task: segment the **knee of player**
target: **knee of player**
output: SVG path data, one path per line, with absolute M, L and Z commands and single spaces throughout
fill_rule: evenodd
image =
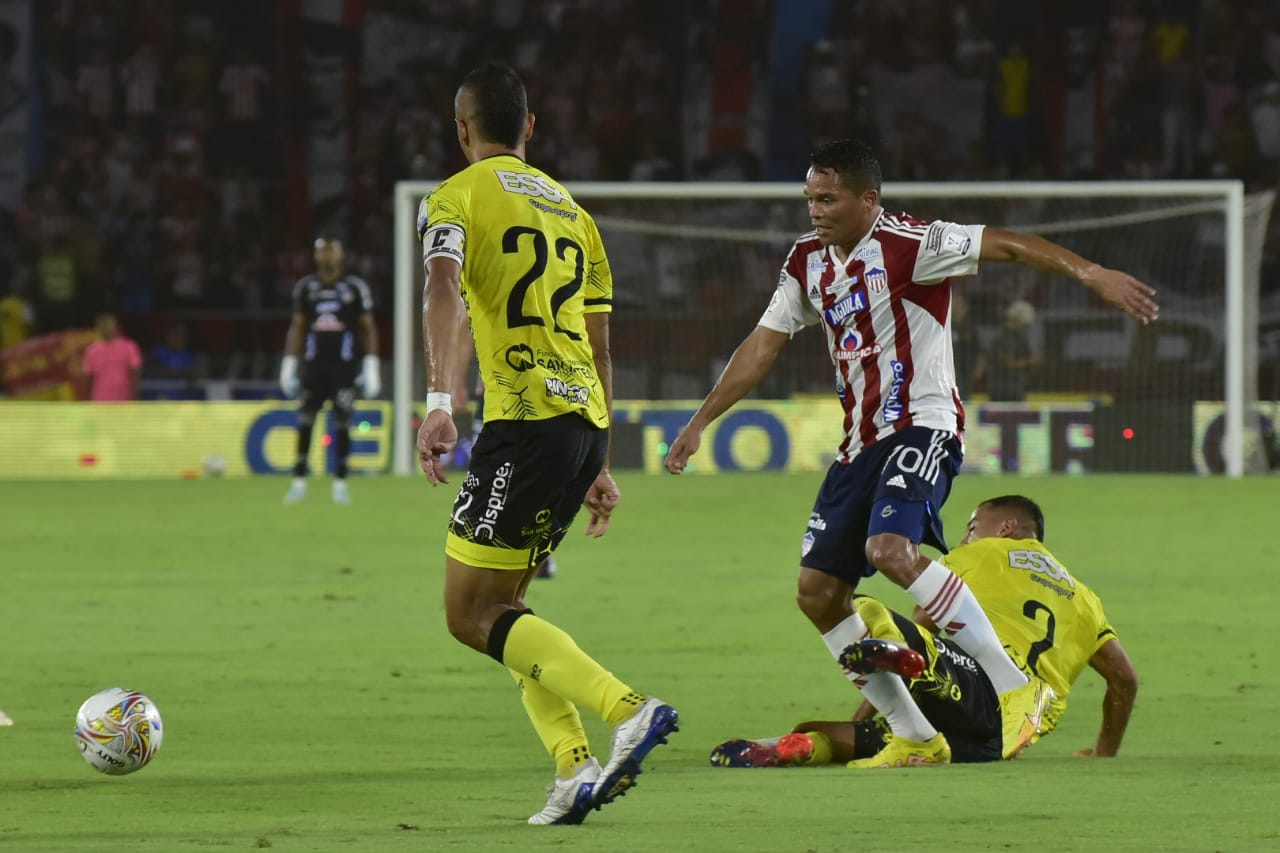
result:
M 457 641 L 472 648 L 483 650 L 486 642 L 485 632 L 473 612 L 469 609 L 446 607 L 446 621 L 449 632 Z
M 806 570 L 802 575 L 797 587 L 796 600 L 799 609 L 817 626 L 822 627 L 839 621 L 848 615 L 848 587 L 831 576 Z
M 877 534 L 867 540 L 865 546 L 865 554 L 869 562 L 880 572 L 899 585 L 909 584 L 916 574 L 916 564 L 919 557 L 918 547 L 907 538 L 896 534 Z

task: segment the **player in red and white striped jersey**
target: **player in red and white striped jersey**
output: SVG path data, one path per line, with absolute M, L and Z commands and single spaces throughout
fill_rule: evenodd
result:
M 735 351 L 718 382 L 671 446 L 665 467 L 680 474 L 699 447 L 702 430 L 759 384 L 790 337 L 809 325 L 823 325 L 835 370 L 836 389 L 844 411 L 844 436 L 814 504 L 802 545 L 797 600 L 837 661 L 844 648 L 868 636 L 867 627 L 852 605 L 851 593 L 862 577 L 878 571 L 906 590 L 940 627 L 982 666 L 1006 707 L 1005 720 L 1026 722 L 1005 731 L 1005 753 L 1016 754 L 1031 738 L 1052 692 L 1038 679 L 1029 679 L 1009 658 L 971 591 L 955 573 L 919 552 L 921 542 L 945 551 L 940 511 L 960 466 L 964 410 L 956 388 L 950 329 L 951 277 L 976 274 L 980 261 L 1009 261 L 1075 278 L 1110 305 L 1146 324 L 1158 315 L 1153 289 L 1124 273 L 1102 267 L 1042 238 L 983 226 L 921 220 L 884 211 L 880 204 L 881 168 L 869 148 L 860 142 L 844 140 L 824 145 L 813 154 L 804 189 L 814 230 L 798 239 L 788 255 L 774 295 L 758 325 Z M 867 676 L 845 673 L 884 714 L 894 734 L 876 764 L 910 766 L 948 754 L 944 739 L 914 707 L 901 680 L 882 672 Z

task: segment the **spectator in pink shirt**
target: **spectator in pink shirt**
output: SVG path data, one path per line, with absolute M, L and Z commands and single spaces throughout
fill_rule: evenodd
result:
M 109 313 L 98 316 L 97 327 L 100 338 L 86 348 L 83 364 L 83 372 L 89 382 L 89 399 L 96 402 L 109 402 L 128 401 L 136 399 L 137 383 L 142 360 L 137 344 L 120 333 L 117 317 Z

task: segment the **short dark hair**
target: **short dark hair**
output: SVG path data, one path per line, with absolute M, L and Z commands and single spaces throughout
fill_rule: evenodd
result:
M 474 69 L 464 79 L 459 90 L 466 90 L 472 95 L 475 112 L 473 117 L 477 125 L 476 129 L 481 138 L 515 149 L 522 139 L 528 114 L 527 97 L 524 84 L 517 72 L 510 66 L 496 62 L 488 62 Z
M 817 148 L 811 155 L 811 166 L 818 170 L 832 170 L 852 189 L 873 189 L 879 192 L 881 188 L 882 175 L 879 163 L 870 147 L 860 140 L 843 139 L 826 143 Z
M 982 504 L 997 510 L 1011 511 L 1021 523 L 1032 525 L 1035 540 L 1044 542 L 1045 522 L 1043 511 L 1032 499 L 1019 495 L 1006 495 L 986 500 Z

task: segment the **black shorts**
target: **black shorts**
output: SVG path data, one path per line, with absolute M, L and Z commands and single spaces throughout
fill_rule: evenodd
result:
M 357 393 L 355 387 L 358 371 L 356 363 L 347 361 L 329 362 L 317 360 L 304 363 L 301 375 L 301 392 L 299 404 L 299 411 L 317 413 L 326 401 L 332 401 L 335 411 L 340 415 L 349 415 L 353 409 Z
M 909 682 L 909 692 L 928 721 L 946 737 L 951 749 L 953 763 L 969 763 L 1001 760 L 1003 740 L 1000 703 L 992 685 L 975 660 L 950 641 L 927 634 L 910 620 L 892 611 L 888 611 L 902 641 L 931 663 L 922 677 Z M 856 754 L 859 758 L 872 756 L 884 746 L 888 730 L 882 719 L 855 723 Z M 891 632 L 872 630 L 877 635 Z
M 874 444 L 847 463 L 834 462 L 829 469 L 814 504 L 801 546 L 801 565 L 837 577 L 852 586 L 875 571 L 865 556 L 865 540 L 878 533 L 894 533 L 947 552 L 940 513 L 962 461 L 961 445 L 953 433 L 922 427 L 909 427 Z
M 574 413 L 539 421 L 492 421 L 485 423 L 472 449 L 471 463 L 454 502 L 446 544 L 446 554 L 468 565 L 491 569 L 524 570 L 538 565 L 559 545 L 604 463 L 609 434 Z

